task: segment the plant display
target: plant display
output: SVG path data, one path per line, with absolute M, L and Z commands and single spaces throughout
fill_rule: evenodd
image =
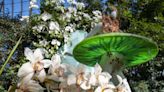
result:
M 122 72 L 122 70 L 126 67 L 128 67 L 140 64 L 145 62 L 153 58 L 157 55 L 158 51 L 158 48 L 156 44 L 152 41 L 144 37 L 139 36 L 131 34 L 123 33 L 112 33 L 108 34 L 100 35 L 88 38 L 79 43 L 74 49 L 73 53 L 75 58 L 76 59 L 81 63 L 91 66 L 96 65 L 94 64 L 99 63 L 102 68 L 114 76 L 119 75 L 124 78 L 125 77 Z M 117 84 L 117 80 L 119 80 L 120 79 L 115 79 L 113 78 L 114 83 Z M 129 90 L 131 89 L 127 87 L 128 91 Z
M 117 86 L 110 80 L 112 77 L 108 72 L 104 72 L 101 67 L 97 64 L 93 67 L 89 67 L 79 63 L 72 57 L 72 51 L 75 45 L 85 38 L 87 35 L 88 30 L 90 30 L 97 24 L 101 22 L 101 18 L 102 16 L 100 11 L 94 11 L 90 14 L 86 12 L 82 12 L 82 9 L 85 9 L 85 5 L 82 3 L 73 1 L 69 1 L 69 6 L 66 8 L 64 7 L 63 2 L 44 1 L 43 7 L 49 7 L 50 10 L 53 7 L 56 11 L 49 11 L 45 9 L 41 15 L 32 17 L 31 24 L 33 32 L 33 36 L 38 38 L 32 42 L 38 49 L 32 50 L 26 47 L 24 52 L 26 59 L 31 62 L 24 63 L 20 68 L 18 72 L 18 76 L 20 80 L 17 85 L 16 91 L 22 91 L 43 92 L 44 90 L 51 91 L 64 91 L 79 92 L 84 91 L 99 92 L 103 90 L 110 91 L 117 91 L 128 92 L 130 89 L 126 89 L 124 81 L 120 75 L 115 75 L 119 80 Z M 70 62 L 71 59 L 76 62 Z M 77 63 L 76 65 L 70 63 Z M 51 5 L 53 2 L 53 6 Z
M 24 57 L 19 62 L 19 67 L 17 75 L 18 79 L 15 84 L 10 85 L 8 92 L 132 92 L 131 87 L 128 82 L 127 77 L 124 76 L 123 71 L 128 68 L 145 63 L 153 59 L 158 53 L 161 49 L 162 45 L 159 46 L 159 50 L 156 43 L 149 39 L 145 37 L 133 34 L 126 33 L 122 33 L 127 28 L 123 28 L 121 23 L 117 17 L 117 10 L 115 7 L 110 16 L 103 14 L 108 12 L 104 12 L 103 8 L 94 7 L 103 5 L 103 2 L 94 0 L 92 2 L 89 0 L 41 0 L 40 6 L 37 5 L 37 0 L 31 0 L 29 9 L 35 9 L 40 8 L 40 14 L 34 14 L 30 17 L 26 16 L 22 16 L 21 21 L 23 29 L 24 28 L 28 27 L 28 31 L 27 44 L 26 39 L 22 38 L 22 44 L 19 39 L 21 45 L 24 49 Z M 140 91 L 144 90 L 148 91 L 149 87 L 146 82 L 142 81 L 139 85 L 139 89 L 133 85 L 134 89 Z M 130 30 L 138 31 L 139 27 L 133 29 L 133 27 L 137 25 L 131 23 L 131 24 L 126 32 Z M 9 57 L 6 62 L 1 69 L 1 74 L 5 69 L 6 64 L 9 59 Z M 124 11 L 118 15 L 125 15 Z M 121 32 L 119 33 L 107 33 L 109 32 Z M 89 6 L 88 2 L 94 5 Z M 5 89 L 0 87 L 0 91 Z M 140 29 L 147 29 L 145 27 Z M 132 15 L 128 16 L 129 19 Z M 99 5 L 98 2 L 102 2 Z M 121 11 L 119 7 L 118 11 Z M 159 29 L 161 31 L 161 25 Z M 153 38 L 157 38 L 154 35 Z M 14 51 L 11 52 L 13 55 Z M 120 26 L 122 28 L 119 30 Z M 158 42 L 162 41 L 160 39 Z M 1 40 L 1 34 L 0 37 Z

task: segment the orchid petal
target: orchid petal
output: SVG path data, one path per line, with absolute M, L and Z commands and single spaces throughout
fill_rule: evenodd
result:
M 43 62 L 44 68 L 48 68 L 52 63 L 52 61 L 47 59 L 45 59 L 43 60 L 40 61 L 42 64 Z
M 94 86 L 95 86 L 97 82 L 96 75 L 92 74 L 91 75 L 89 80 L 89 84 L 93 85 Z
M 105 72 L 101 73 L 98 77 L 98 78 L 100 85 L 104 85 L 108 84 L 110 79 L 111 79 L 111 75 L 109 73 Z
M 28 60 L 32 61 L 31 62 L 35 61 L 33 51 L 31 49 L 27 48 L 25 48 L 24 54 Z
M 102 71 L 102 70 L 101 66 L 97 63 L 94 68 L 96 74 L 100 74 Z
M 44 58 L 42 54 L 43 53 L 41 49 L 42 48 L 37 48 L 34 52 L 35 62 L 32 63 L 34 63 L 40 61 Z
M 96 88 L 94 92 L 102 92 L 102 90 L 103 90 L 100 86 Z
M 33 72 L 29 74 L 24 77 L 23 76 L 22 82 L 25 83 L 29 82 L 32 78 L 34 74 L 34 72 Z
M 28 63 L 24 63 L 20 68 L 18 72 L 17 76 L 22 78 L 23 77 L 24 77 L 29 74 L 34 72 L 33 68 L 30 62 L 26 62 Z
M 86 81 L 82 82 L 82 84 L 80 86 L 82 89 L 87 90 L 91 88 L 91 85 L 87 83 L 89 82 L 87 81 Z
M 60 55 L 56 54 L 54 55 L 53 55 L 51 59 L 54 63 L 54 65 L 59 64 L 61 63 L 61 59 Z
M 37 76 L 40 82 L 44 82 L 44 80 L 46 77 L 46 73 L 44 69 L 43 69 L 39 72 L 38 76 Z
M 77 80 L 76 75 L 70 74 L 72 75 L 69 75 L 67 80 L 67 84 L 70 85 L 76 84 L 76 78 Z
M 122 76 L 116 75 L 119 82 L 120 83 L 116 86 L 120 86 L 121 85 L 123 81 L 121 77 Z

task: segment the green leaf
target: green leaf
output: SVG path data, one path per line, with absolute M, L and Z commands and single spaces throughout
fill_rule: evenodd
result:
M 124 33 L 110 33 L 108 34 L 104 34 L 96 36 L 91 37 L 84 40 L 75 47 L 73 51 L 73 54 L 76 60 L 77 60 L 81 63 L 91 66 L 93 66 L 97 63 L 101 64 L 101 60 L 103 55 L 108 53 L 111 54 L 109 57 L 115 56 L 123 59 L 121 62 L 126 66 L 132 66 L 140 64 L 146 62 L 150 60 L 156 56 L 158 52 L 158 48 L 156 44 L 156 43 L 149 39 L 142 36 L 132 34 Z
M 0 75 L 1 75 L 6 65 L 10 59 L 17 48 L 22 38 L 22 36 L 21 36 L 12 50 L 9 55 L 7 59 L 3 65 L 0 71 Z

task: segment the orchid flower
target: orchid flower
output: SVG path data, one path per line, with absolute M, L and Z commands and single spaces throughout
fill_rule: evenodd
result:
M 79 85 L 82 89 L 86 90 L 91 88 L 91 86 L 88 86 L 88 81 L 89 77 L 88 79 L 88 74 L 85 70 L 86 67 L 84 65 L 80 64 L 75 68 L 76 67 L 71 67 L 70 70 L 71 70 L 73 74 L 70 74 L 67 78 L 67 84 L 70 85 L 75 85 L 75 84 Z
M 66 64 L 61 64 L 61 59 L 60 55 L 56 54 L 54 56 L 53 55 L 51 60 L 53 61 L 51 66 L 50 67 L 48 72 L 50 73 L 48 74 L 52 74 L 48 77 L 51 79 L 55 80 L 56 81 L 60 81 L 60 82 L 65 80 L 65 75 L 63 75 L 67 72 L 67 68 Z
M 106 83 L 102 84 L 95 89 L 95 92 L 132 92 L 130 91 L 128 89 L 127 90 L 125 86 L 126 86 L 123 81 L 126 81 L 123 79 L 118 75 L 116 75 L 117 78 L 119 82 L 119 83 L 116 87 L 112 82 L 108 82 L 108 84 Z
M 42 59 L 44 58 L 42 54 L 42 52 L 40 48 L 36 49 L 34 52 L 30 49 L 29 48 L 25 48 L 25 52 L 24 53 L 26 57 L 30 62 L 24 63 L 20 68 L 18 72 L 18 77 L 27 79 L 27 81 L 32 78 L 35 73 L 36 73 L 37 78 L 42 82 L 43 82 L 46 75 L 46 73 L 44 69 L 44 68 L 48 68 L 51 64 L 53 62 L 47 59 Z

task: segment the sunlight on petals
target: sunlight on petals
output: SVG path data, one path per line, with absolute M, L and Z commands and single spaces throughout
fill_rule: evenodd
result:
M 29 74 L 34 72 L 34 70 L 30 62 L 26 62 L 28 63 L 24 63 L 20 68 L 17 75 L 19 77 L 24 77 L 28 75 Z
M 102 85 L 108 84 L 110 79 L 111 79 L 111 75 L 110 74 L 106 72 L 102 72 L 98 77 L 99 84 Z
M 31 49 L 27 48 L 25 48 L 24 54 L 28 60 L 33 61 L 35 61 L 33 51 Z
M 72 74 L 68 76 L 67 80 L 67 84 L 70 85 L 76 84 L 76 80 L 77 80 L 75 75 Z
M 45 58 L 43 56 L 42 54 L 43 52 L 41 48 L 37 48 L 34 52 L 34 54 L 35 62 L 31 62 L 34 63 L 40 61 Z
M 46 73 L 44 69 L 42 69 L 37 76 L 40 82 L 44 82 L 45 76 L 46 78 Z
M 80 87 L 85 90 L 87 90 L 91 88 L 91 86 L 88 81 L 85 81 L 81 83 Z
M 43 62 L 44 68 L 48 68 L 52 63 L 52 61 L 47 59 L 45 59 L 43 60 L 40 61 L 42 64 Z
M 46 21 L 52 18 L 52 15 L 46 12 L 44 12 L 41 16 L 42 20 L 45 21 Z

